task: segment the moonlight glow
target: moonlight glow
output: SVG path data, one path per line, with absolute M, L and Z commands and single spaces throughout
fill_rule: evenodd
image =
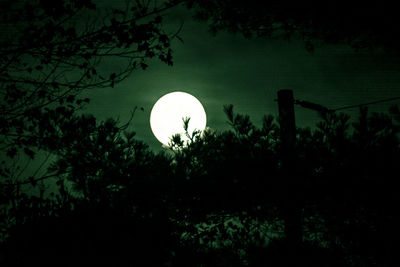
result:
M 195 130 L 203 131 L 206 126 L 206 113 L 201 103 L 193 96 L 187 93 L 181 92 L 172 92 L 161 97 L 155 104 L 152 109 L 150 117 L 150 124 L 153 133 L 158 140 L 165 145 L 168 145 L 172 136 L 176 134 L 181 134 L 182 139 L 186 141 L 187 137 L 184 135 L 183 118 L 190 118 L 188 130 L 190 135 Z

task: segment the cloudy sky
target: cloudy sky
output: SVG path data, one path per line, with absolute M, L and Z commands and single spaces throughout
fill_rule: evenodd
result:
M 225 104 L 233 104 L 236 112 L 250 115 L 254 124 L 259 125 L 263 114 L 278 115 L 278 109 L 275 101 L 277 91 L 281 89 L 292 89 L 296 99 L 314 102 L 333 109 L 348 105 L 359 104 L 387 98 L 400 96 L 400 59 L 389 55 L 379 54 L 357 53 L 344 47 L 328 46 L 318 48 L 314 54 L 307 53 L 301 41 L 274 41 L 262 39 L 246 39 L 241 36 L 222 33 L 212 36 L 204 23 L 192 20 L 190 12 L 183 10 L 173 11 L 166 20 L 168 29 L 172 31 L 179 28 L 179 23 L 184 20 L 184 25 L 180 35 L 184 41 L 174 40 L 172 44 L 175 65 L 171 67 L 157 61 L 151 61 L 147 70 L 134 72 L 131 77 L 120 83 L 113 89 L 104 89 L 94 90 L 86 93 L 92 100 L 86 110 L 101 119 L 110 117 L 119 118 L 121 122 L 125 122 L 135 106 L 143 107 L 144 111 L 138 110 L 133 121 L 132 127 L 137 133 L 137 138 L 143 140 L 155 151 L 162 150 L 161 145 L 153 135 L 149 123 L 150 111 L 157 99 L 170 91 L 184 91 L 193 95 L 201 101 L 207 113 L 207 126 L 219 130 L 227 129 L 226 119 L 222 109 Z M 314 111 L 296 107 L 296 122 L 298 126 L 313 126 L 318 121 L 318 117 Z M 398 102 L 370 106 L 371 111 L 386 111 L 389 106 Z M 355 117 L 357 113 L 357 108 L 344 111 Z

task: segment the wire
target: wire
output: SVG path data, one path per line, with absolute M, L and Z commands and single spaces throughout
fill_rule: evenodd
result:
M 361 104 L 346 106 L 334 109 L 332 110 L 335 111 L 347 109 L 354 108 L 362 106 L 366 106 L 368 105 L 380 103 L 387 102 L 391 101 L 398 100 L 400 99 L 400 97 L 395 97 L 391 98 L 375 101 L 362 104 Z

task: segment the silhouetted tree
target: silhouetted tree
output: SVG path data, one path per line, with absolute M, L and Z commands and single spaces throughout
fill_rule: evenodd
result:
M 301 209 L 303 236 L 303 243 L 296 262 L 315 266 L 348 266 L 357 265 L 374 266 L 390 266 L 395 254 L 390 247 L 394 242 L 389 232 L 395 232 L 394 213 L 396 209 L 393 204 L 399 200 L 395 193 L 395 174 L 399 171 L 397 162 L 400 158 L 398 137 L 399 129 L 396 121 L 399 109 L 393 108 L 392 116 L 381 114 L 368 115 L 363 107 L 358 122 L 353 124 L 354 130 L 350 132 L 349 117 L 343 114 L 327 113 L 323 114 L 323 120 L 314 131 L 299 128 L 295 150 L 297 190 L 300 196 L 298 205 Z M 271 123 L 271 118 L 264 118 L 263 128 L 269 131 L 258 130 L 245 116 L 234 114 L 232 107 L 228 105 L 225 109 L 234 132 L 215 133 L 207 131 L 192 143 L 175 150 L 175 167 L 179 174 L 187 180 L 182 190 L 187 213 L 183 219 L 190 221 L 188 231 L 192 239 L 188 239 L 197 253 L 215 252 L 223 248 L 236 252 L 232 254 L 217 254 L 213 256 L 221 259 L 225 256 L 256 264 L 254 253 L 268 253 L 270 259 L 259 259 L 265 264 L 270 261 L 281 264 L 285 261 L 287 246 L 283 232 L 272 238 L 264 238 L 264 245 L 260 245 L 250 233 L 251 225 L 256 221 L 282 229 L 284 217 L 282 213 L 292 198 L 286 195 L 284 187 L 288 186 L 281 177 L 278 128 Z M 237 227 L 227 226 L 231 218 L 242 224 L 241 229 L 246 229 L 248 237 L 236 235 L 241 232 Z M 208 229 L 200 232 L 194 224 L 208 221 Z M 235 235 L 242 242 L 242 246 L 234 246 Z M 268 232 L 268 227 L 259 227 L 257 233 Z
M 17 225 L 11 221 L 7 227 L 10 238 L 6 238 L 7 256 L 7 263 L 56 263 L 61 261 L 71 263 L 100 263 L 136 265 L 150 264 L 159 266 L 165 264 L 171 256 L 171 251 L 177 242 L 176 232 L 169 218 L 169 209 L 172 175 L 170 168 L 171 158 L 162 153 L 157 155 L 151 152 L 145 144 L 134 139 L 135 133 L 124 130 L 112 118 L 98 124 L 94 117 L 86 115 L 73 116 L 59 125 L 64 131 L 57 136 L 59 142 L 58 159 L 50 168 L 57 176 L 58 191 L 46 196 L 35 196 L 22 192 L 16 202 L 15 208 L 8 209 L 4 217 L 10 220 L 17 218 L 21 221 Z
M 98 122 L 91 116 L 74 116 L 64 122 L 66 130 L 59 135 L 63 145 L 58 154 L 58 160 L 52 167 L 59 175 L 59 192 L 49 197 L 21 194 L 17 213 L 22 223 L 9 227 L 7 240 L 2 245 L 9 254 L 8 262 L 44 262 L 43 251 L 52 252 L 49 261 L 70 257 L 66 262 L 137 264 L 211 266 L 246 265 L 250 266 L 287 265 L 288 261 L 284 211 L 290 199 L 285 192 L 288 185 L 282 177 L 283 170 L 280 145 L 279 126 L 270 115 L 263 118 L 262 127 L 256 127 L 247 116 L 234 113 L 232 105 L 223 108 L 233 130 L 220 132 L 209 129 L 190 135 L 187 143 L 181 142 L 179 136 L 171 139 L 171 153 L 154 154 L 130 132 L 112 120 Z M 322 114 L 322 120 L 314 130 L 298 128 L 295 152 L 295 168 L 301 211 L 303 240 L 296 261 L 306 266 L 394 266 L 394 239 L 391 235 L 397 231 L 396 216 L 398 197 L 395 184 L 399 168 L 400 150 L 398 137 L 399 109 L 393 106 L 390 114 L 370 114 L 363 108 L 357 121 L 351 126 L 348 115 L 332 113 Z M 191 120 L 184 120 L 186 130 Z
M 394 4 L 389 1 L 382 1 L 378 3 L 370 1 L 365 1 L 361 3 L 354 1 L 336 1 L 328 3 L 308 0 L 304 1 L 238 1 L 234 0 L 212 1 L 198 1 L 190 0 L 186 2 L 188 7 L 196 11 L 196 18 L 209 22 L 210 30 L 214 33 L 223 30 L 235 33 L 240 32 L 246 37 L 253 36 L 271 38 L 298 39 L 304 40 L 307 49 L 312 52 L 315 46 L 321 43 L 334 44 L 346 44 L 357 50 L 362 49 L 383 49 L 399 53 L 399 42 L 398 37 L 400 22 Z
M 83 140 L 90 142 L 90 134 L 101 132 L 98 143 L 105 142 L 101 136 L 111 137 L 113 128 L 109 122 L 101 126 L 96 125 L 95 119 L 89 115 L 80 117 L 75 114 L 90 100 L 79 96 L 84 90 L 103 87 L 112 87 L 136 70 L 148 68 L 148 59 L 156 58 L 172 66 L 172 52 L 169 41 L 178 34 L 170 35 L 163 30 L 162 13 L 176 5 L 178 1 L 165 1 L 157 3 L 150 1 L 130 1 L 122 8 L 116 6 L 108 7 L 97 6 L 91 1 L 45 1 L 1 1 L 0 66 L 0 205 L 1 214 L 0 219 L 1 239 L 7 238 L 11 225 L 16 227 L 36 218 L 29 210 L 36 211 L 36 207 L 42 207 L 42 211 L 36 213 L 39 217 L 46 213 L 58 216 L 53 206 L 58 205 L 66 209 L 73 209 L 71 202 L 77 197 L 70 197 L 64 185 L 65 177 L 73 173 L 71 181 L 81 186 L 86 198 L 98 198 L 105 202 L 106 197 L 112 198 L 102 191 L 102 197 L 94 193 L 94 187 L 98 191 L 107 185 L 108 181 L 92 179 L 96 173 L 101 178 L 109 176 L 105 166 L 101 175 L 92 169 L 100 166 L 94 154 L 92 162 L 85 161 L 79 166 L 74 166 L 70 160 L 80 161 L 79 155 L 71 153 L 67 158 L 65 152 L 74 148 L 75 153 L 86 149 L 87 153 L 91 152 L 90 146 L 80 147 L 76 144 Z M 49 192 L 41 182 L 49 178 L 59 178 L 60 193 L 53 195 L 50 206 L 47 199 Z M 46 170 L 50 162 L 58 157 L 65 157 L 43 174 L 42 169 Z M 31 162 L 39 167 L 28 175 L 25 171 Z M 144 144 L 136 143 L 135 151 L 146 151 Z M 118 65 L 111 70 L 106 68 L 110 64 Z M 81 166 L 86 169 L 87 173 L 82 174 Z M 44 153 L 45 155 L 43 162 L 38 161 Z M 98 164 L 90 169 L 88 165 Z M 108 148 L 96 152 L 105 152 Z
M 170 36 L 165 33 L 162 26 L 162 12 L 172 7 L 176 3 L 169 1 L 150 5 L 149 1 L 133 1 L 123 8 L 110 8 L 98 7 L 90 1 L 43 1 L 1 1 L 3 11 L 0 17 L 2 30 L 0 38 L 0 144 L 2 158 L 7 157 L 7 161 L 2 161 L 0 172 L 3 178 L 21 179 L 18 174 L 20 170 L 13 170 L 12 166 L 19 157 L 25 155 L 25 158 L 32 159 L 39 150 L 57 150 L 52 138 L 60 131 L 59 123 L 71 116 L 85 104 L 89 102 L 89 98 L 79 98 L 79 94 L 84 90 L 102 87 L 111 87 L 138 69 L 146 69 L 148 59 L 157 58 L 169 65 L 172 65 L 172 51 L 170 47 Z M 111 70 L 104 67 L 116 61 L 118 65 Z

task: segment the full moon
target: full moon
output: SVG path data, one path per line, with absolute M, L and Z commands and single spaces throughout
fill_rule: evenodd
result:
M 153 133 L 158 140 L 164 145 L 168 145 L 172 136 L 176 134 L 180 134 L 183 141 L 187 142 L 188 138 L 185 135 L 183 124 L 183 119 L 190 118 L 188 129 L 188 133 L 192 134 L 194 130 L 198 130 L 203 131 L 206 126 L 206 113 L 200 101 L 190 94 L 183 92 L 173 92 L 165 95 L 158 99 L 151 110 L 150 119 L 150 125 Z

